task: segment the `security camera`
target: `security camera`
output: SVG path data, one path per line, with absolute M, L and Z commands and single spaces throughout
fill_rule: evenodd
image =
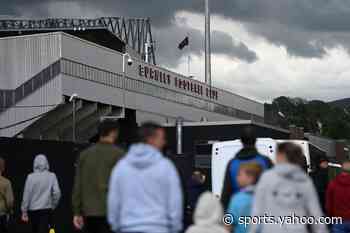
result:
M 71 102 L 76 98 L 78 97 L 78 94 L 75 93 L 71 95 L 69 99 L 69 102 Z
M 132 65 L 133 61 L 130 56 L 127 61 L 127 63 L 130 67 Z

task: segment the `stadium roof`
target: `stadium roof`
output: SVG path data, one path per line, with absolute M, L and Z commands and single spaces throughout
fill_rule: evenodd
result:
M 57 31 L 62 31 L 82 38 L 104 46 L 121 52 L 125 52 L 125 45 L 127 45 L 141 55 L 141 57 L 144 57 L 145 43 L 148 43 L 150 47 L 150 61 L 156 65 L 151 28 L 149 19 L 128 19 L 117 17 L 101 17 L 103 18 L 89 19 L 52 18 L 46 19 L 0 19 L 0 37 L 22 35 L 39 33 Z

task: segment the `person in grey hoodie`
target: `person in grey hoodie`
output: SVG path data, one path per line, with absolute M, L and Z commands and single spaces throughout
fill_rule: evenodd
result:
M 229 233 L 229 231 L 224 227 L 223 222 L 223 208 L 219 199 L 215 197 L 212 193 L 208 192 L 204 192 L 200 197 L 194 214 L 194 225 L 190 226 L 186 231 L 186 233 Z
M 251 215 L 253 224 L 250 225 L 250 233 L 291 233 L 289 232 L 306 233 L 311 232 L 323 233 L 328 231 L 326 225 L 320 224 L 309 224 L 314 220 L 319 220 L 323 215 L 321 208 L 318 201 L 317 194 L 312 181 L 301 166 L 303 157 L 302 149 L 298 146 L 292 143 L 283 143 L 278 145 L 277 149 L 276 166 L 263 174 L 256 188 Z M 305 220 L 310 220 L 310 222 L 305 222 Z M 260 218 L 257 216 L 263 216 Z
M 161 152 L 166 143 L 165 135 L 165 131 L 162 127 L 155 123 L 148 122 L 143 124 L 139 129 L 140 143 L 132 145 L 125 157 L 116 165 L 112 172 L 109 188 L 108 199 L 108 220 L 114 232 L 123 233 L 177 233 L 182 230 L 183 210 L 183 201 L 180 180 L 176 168 Z
M 56 175 L 49 171 L 49 164 L 47 159 L 45 155 L 37 155 L 34 160 L 33 167 L 33 173 L 29 174 L 27 177 L 25 184 L 21 208 L 22 212 L 22 221 L 26 222 L 30 222 L 32 227 L 32 233 L 45 233 L 49 232 L 49 228 L 51 223 L 51 219 L 52 211 L 56 208 L 58 204 L 60 199 L 61 193 L 57 179 Z

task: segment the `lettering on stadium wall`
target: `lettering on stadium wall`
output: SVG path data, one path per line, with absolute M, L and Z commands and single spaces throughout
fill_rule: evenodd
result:
M 213 99 L 217 100 L 218 98 L 218 92 L 215 90 L 210 90 L 210 88 L 206 87 L 203 85 L 197 82 L 182 78 L 177 77 L 163 71 L 161 71 L 152 67 L 146 66 L 141 64 L 140 66 L 139 64 L 139 76 L 143 78 L 159 82 L 173 87 L 179 89 L 184 90 L 188 92 L 194 93 L 201 96 L 205 96 L 211 99 Z

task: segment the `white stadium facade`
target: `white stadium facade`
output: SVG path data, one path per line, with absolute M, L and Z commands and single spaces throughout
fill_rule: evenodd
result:
M 117 23 L 114 29 L 110 17 L 90 20 L 58 19 L 40 20 L 0 20 L 0 137 L 20 137 L 34 139 L 72 140 L 72 119 L 74 113 L 76 122 L 77 141 L 87 141 L 96 134 L 96 129 L 101 117 L 110 116 L 129 118 L 126 122 L 140 123 L 147 120 L 168 123 L 174 122 L 179 117 L 191 122 L 205 120 L 212 121 L 250 120 L 264 123 L 264 104 L 255 101 L 218 88 L 208 86 L 204 83 L 170 71 L 156 65 L 153 47 L 150 45 L 150 52 L 145 55 L 145 43 L 152 45 L 151 28 L 148 20 L 113 18 Z M 73 94 L 77 94 L 74 111 L 69 99 Z M 125 53 L 130 54 L 133 62 L 128 64 Z

